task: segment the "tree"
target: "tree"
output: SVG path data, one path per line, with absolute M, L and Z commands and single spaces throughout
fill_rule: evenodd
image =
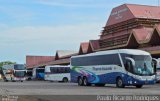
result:
M 0 72 L 1 70 L 3 65 L 16 64 L 16 62 L 6 61 L 2 61 L 4 62 L 0 62 Z

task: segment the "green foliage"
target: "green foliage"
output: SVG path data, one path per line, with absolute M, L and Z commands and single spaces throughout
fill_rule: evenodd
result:
M 1 69 L 3 65 L 16 64 L 16 62 L 6 61 L 2 61 L 4 62 L 0 62 L 0 67 Z

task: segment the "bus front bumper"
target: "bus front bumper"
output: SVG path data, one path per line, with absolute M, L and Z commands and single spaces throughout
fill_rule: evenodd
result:
M 133 80 L 129 80 L 127 84 L 128 85 L 152 85 L 156 83 L 156 79 L 152 80 L 143 80 L 131 79 Z
M 22 77 L 14 77 L 14 79 L 12 80 L 17 81 L 23 81 L 27 79 L 24 77 L 20 78 Z
M 127 80 L 127 84 L 125 85 L 152 85 L 156 83 L 156 76 L 154 75 L 152 76 L 133 76 L 128 78 Z

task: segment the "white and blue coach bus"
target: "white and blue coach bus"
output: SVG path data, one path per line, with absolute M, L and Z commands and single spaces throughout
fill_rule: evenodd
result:
M 56 81 L 69 82 L 70 80 L 70 66 L 66 66 L 62 65 L 64 66 L 56 65 L 52 65 L 54 66 L 46 66 L 45 69 L 45 80 L 50 81 Z
M 140 88 L 144 85 L 149 84 L 155 84 L 156 80 L 153 65 L 152 59 L 151 55 L 147 52 L 141 50 L 127 49 L 121 49 L 117 50 L 112 50 L 97 52 L 84 55 L 75 56 L 71 57 L 71 82 L 74 82 L 81 86 L 88 86 L 92 84 L 94 84 L 97 86 L 105 86 L 105 84 L 116 84 L 117 87 L 122 88 L 126 86 L 137 86 L 135 87 Z

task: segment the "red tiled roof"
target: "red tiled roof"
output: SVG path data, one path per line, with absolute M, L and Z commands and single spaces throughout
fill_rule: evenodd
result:
M 87 53 L 89 46 L 89 42 L 84 42 L 80 44 L 79 54 L 83 54 Z
M 156 26 L 158 27 L 156 28 L 160 29 L 160 24 Z
M 147 41 L 148 42 L 151 38 L 153 32 L 153 28 L 147 28 L 144 27 L 135 29 L 132 30 L 134 35 L 134 36 L 136 39 L 138 43 L 143 43 Z
M 156 41 L 156 43 L 159 39 L 160 41 L 160 31 L 158 32 L 157 29 L 159 29 L 160 25 L 159 25 L 154 28 L 148 28 L 144 27 L 132 29 L 131 33 L 130 31 L 130 36 L 127 42 L 128 43 L 126 43 L 112 47 L 100 48 L 99 47 L 98 40 L 96 40 L 90 41 L 91 44 L 93 48 L 92 47 L 93 51 L 96 51 L 110 49 L 114 49 L 118 48 L 127 47 L 132 40 L 131 41 L 131 37 L 133 37 L 137 40 L 135 40 L 139 45 L 142 44 L 152 42 L 150 43 L 155 43 L 155 36 L 156 36 Z M 158 38 L 156 35 L 157 34 L 157 31 L 159 36 Z M 154 42 L 151 41 L 153 41 L 154 39 Z
M 45 63 L 50 62 L 55 60 L 55 57 L 53 56 L 26 56 L 26 66 L 29 67 L 33 67 L 37 65 Z
M 104 36 L 100 38 L 101 40 L 106 39 L 113 38 L 114 37 L 118 37 L 123 35 L 128 34 L 132 31 L 130 30 L 124 30 L 124 31 L 113 33 L 115 34 L 111 34 L 103 35 Z
M 128 4 L 124 4 L 115 8 L 113 8 L 113 9 L 107 23 L 107 26 L 122 22 L 128 20 L 135 18 L 140 18 L 155 19 L 160 19 L 160 7 L 156 6 L 148 6 L 144 5 Z
M 55 57 L 56 60 L 64 58 L 68 58 L 74 55 L 77 55 L 79 53 L 77 51 L 65 50 L 57 50 Z
M 96 50 L 100 48 L 99 43 L 99 41 L 97 40 L 90 40 L 90 42 L 89 42 L 92 49 L 92 51 Z
M 127 6 L 135 17 L 137 18 L 141 18 L 156 19 L 160 19 L 160 7 L 158 6 L 154 6 L 140 5 L 130 4 L 126 4 Z
M 157 31 L 160 33 L 160 24 L 156 26 Z

